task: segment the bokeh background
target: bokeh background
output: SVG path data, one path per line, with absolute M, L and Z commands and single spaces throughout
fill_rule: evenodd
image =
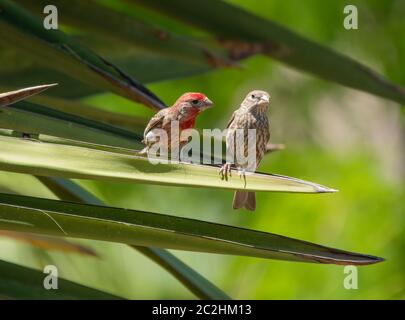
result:
M 258 193 L 258 209 L 255 213 L 231 210 L 232 191 L 85 181 L 78 181 L 110 205 L 164 213 L 262 230 L 330 246 L 385 257 L 386 262 L 358 268 L 359 289 L 347 291 L 343 286 L 344 274 L 342 266 L 321 265 L 284 262 L 261 259 L 172 251 L 234 298 L 251 299 L 405 299 L 405 149 L 404 112 L 398 104 L 364 93 L 346 88 L 294 70 L 266 57 L 256 56 L 243 61 L 240 68 L 218 70 L 195 76 L 149 84 L 149 88 L 170 105 L 184 91 L 202 91 L 215 102 L 215 107 L 201 115 L 197 123 L 198 128 L 224 128 L 233 111 L 249 90 L 258 89 L 269 90 L 273 101 L 270 110 L 271 142 L 286 144 L 285 150 L 269 154 L 262 162 L 260 171 L 283 174 L 316 182 L 341 190 L 335 194 L 310 195 Z M 343 26 L 345 1 L 299 0 L 276 1 L 233 0 L 228 1 L 256 14 L 273 20 L 299 33 L 348 55 L 376 70 L 398 84 L 405 85 L 405 3 L 401 0 L 350 1 L 359 8 L 359 29 L 347 31 Z M 57 265 L 62 277 L 129 298 L 163 299 L 195 297 L 160 267 L 126 245 L 76 240 L 93 248 L 100 255 L 100 259 L 40 250 L 6 238 L 0 238 L 0 258 L 38 268 L 50 263 Z M 146 121 L 154 112 L 110 93 L 87 97 L 86 102 L 100 108 L 141 117 Z M 1 173 L 2 179 L 15 179 L 27 194 L 52 198 L 51 193 L 37 184 L 33 178 L 17 174 Z M 192 32 L 172 26 L 178 32 Z

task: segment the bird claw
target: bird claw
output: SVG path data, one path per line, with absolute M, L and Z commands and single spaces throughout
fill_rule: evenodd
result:
M 220 170 L 219 173 L 220 174 L 222 179 L 226 178 L 225 179 L 227 180 L 228 178 L 228 173 L 230 177 L 231 175 L 232 177 L 231 170 L 231 164 L 227 163 L 223 165 Z
M 237 172 L 240 178 L 243 178 L 241 177 L 245 178 L 246 176 L 246 169 L 244 168 L 240 168 L 242 169 L 238 169 Z

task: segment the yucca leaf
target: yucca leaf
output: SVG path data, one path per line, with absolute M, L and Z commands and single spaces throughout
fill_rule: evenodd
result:
M 213 0 L 195 1 L 191 6 L 188 0 L 127 0 L 138 3 L 209 32 L 218 38 L 223 45 L 230 50 L 230 54 L 236 58 L 241 55 L 256 53 L 266 54 L 295 68 L 312 73 L 328 80 L 350 87 L 361 90 L 405 104 L 405 89 L 386 80 L 380 75 L 358 62 L 327 47 L 305 38 L 294 32 L 269 20 L 257 16 L 224 1 Z
M 94 107 L 86 103 L 76 100 L 71 100 L 45 95 L 37 95 L 29 100 L 33 102 L 65 113 L 69 113 L 80 117 L 84 117 L 88 119 L 121 127 L 134 132 L 140 133 L 139 138 L 142 135 L 148 121 L 148 119 L 132 115 L 108 111 L 100 108 Z
M 15 240 L 27 243 L 35 247 L 45 250 L 57 251 L 69 253 L 76 253 L 87 256 L 97 257 L 96 252 L 88 247 L 70 242 L 64 239 L 57 237 L 52 237 L 41 235 L 28 233 L 24 233 L 9 231 L 0 230 L 0 237 L 6 237 Z
M 220 289 L 197 272 L 184 263 L 172 254 L 166 250 L 157 248 L 152 248 L 132 245 L 132 247 L 140 252 L 158 264 L 171 274 L 200 299 L 221 300 L 230 300 L 231 298 Z
M 57 84 L 50 84 L 46 85 L 42 85 L 26 88 L 8 92 L 2 93 L 0 93 L 0 107 L 7 105 L 10 105 L 19 101 L 26 99 L 30 97 L 46 90 L 51 87 L 55 86 Z
M 334 249 L 273 234 L 228 226 L 196 220 L 140 211 L 91 205 L 14 195 L 0 194 L 0 228 L 6 230 L 36 233 L 48 235 L 92 239 L 130 244 L 134 245 L 202 252 L 248 256 L 282 260 L 317 263 L 362 265 L 380 262 L 381 258 Z
M 77 116 L 24 101 L 0 109 L 0 127 L 17 131 L 36 134 L 41 133 L 69 139 L 74 139 L 94 143 L 131 148 L 138 148 L 142 147 L 141 141 L 142 137 L 140 134 L 113 126 Z
M 177 35 L 164 29 L 145 22 L 140 21 L 133 17 L 115 11 L 102 5 L 95 1 L 89 0 L 85 1 L 77 0 L 70 0 L 69 2 L 62 0 L 58 0 L 53 2 L 61 12 L 60 21 L 65 24 L 70 25 L 98 36 L 100 39 L 109 38 L 115 41 L 119 40 L 131 46 L 134 46 L 151 51 L 163 56 L 166 56 L 196 64 L 208 65 L 210 67 L 224 66 L 235 64 L 227 58 L 224 51 L 198 44 L 196 41 L 183 37 Z M 45 0 L 17 0 L 33 13 L 40 14 L 42 10 L 49 2 Z
M 185 77 L 205 73 L 211 69 L 207 66 L 193 64 L 152 54 L 138 52 L 125 48 L 118 48 L 111 54 L 105 55 L 107 59 L 124 70 L 130 75 L 135 77 L 142 83 L 149 83 Z M 39 81 L 46 82 L 50 81 L 59 83 L 59 85 L 46 93 L 52 96 L 71 98 L 78 98 L 102 92 L 104 88 L 87 85 L 74 79 L 60 72 L 51 69 L 45 66 L 32 65 L 28 66 L 21 66 L 12 70 L 8 69 L 4 70 L 4 66 L 0 64 L 0 84 L 15 87 L 28 86 Z M 23 62 L 30 59 L 22 51 L 18 52 L 13 56 L 15 60 Z M 0 43 L 0 53 L 5 45 Z M 109 42 L 103 45 L 110 46 Z
M 89 119 L 117 126 L 124 127 L 133 131 L 143 132 L 147 122 L 147 119 L 126 114 L 108 111 L 87 104 L 78 100 L 70 99 L 70 100 L 42 94 L 37 96 L 37 94 L 57 84 L 46 85 L 6 92 L 0 94 L 0 107 L 14 103 L 29 98 L 31 102 L 33 102 L 52 109 L 55 109 L 64 113 L 68 113 Z M 9 90 L 9 87 L 1 86 L 0 84 L 0 90 L 4 91 Z
M 13 299 L 60 299 L 65 300 L 88 299 L 113 300 L 122 299 L 120 297 L 91 288 L 84 286 L 62 278 L 58 278 L 58 290 L 46 290 L 43 285 L 44 278 L 48 275 L 40 271 L 30 268 L 25 267 L 12 263 L 0 260 L 0 296 L 4 298 Z
M 202 276 L 166 250 L 157 248 L 152 248 L 130 245 L 135 249 L 154 261 L 170 273 L 186 287 L 198 297 L 202 299 L 231 299 L 224 292 Z M 97 205 L 105 205 L 102 201 L 74 182 L 65 179 L 49 177 L 37 177 L 37 179 L 50 189 L 56 196 L 62 200 Z
M 87 147 L 59 144 L 57 138 L 55 143 L 37 142 L 12 137 L 0 136 L 0 170 L 24 173 L 43 176 L 54 176 L 67 178 L 90 179 L 147 183 L 163 185 L 170 185 L 200 187 L 209 187 L 231 189 L 243 189 L 249 191 L 269 191 L 315 193 L 334 192 L 335 190 L 310 182 L 284 176 L 260 173 L 247 175 L 245 180 L 234 174 L 227 180 L 221 180 L 219 173 L 219 168 L 212 166 L 196 165 L 183 163 L 165 164 L 152 164 L 148 158 L 132 155 L 130 150 L 104 147 L 104 151 Z
M 3 70 L 0 64 L 0 86 L 4 92 L 4 88 L 11 87 L 29 86 L 35 81 L 34 83 L 48 81 L 56 82 L 60 85 L 51 90 L 47 94 L 53 97 L 71 98 L 73 99 L 88 96 L 106 91 L 102 88 L 98 88 L 86 84 L 57 71 L 37 65 L 27 66 L 23 66 L 21 70 L 17 68 L 14 70 Z M 21 54 L 15 55 L 15 59 L 23 59 L 25 55 Z M 2 49 L 0 44 L 0 50 Z
M 165 108 L 165 104 L 156 96 L 146 88 L 135 80 L 125 74 L 115 66 L 91 51 L 62 32 L 58 30 L 47 30 L 44 28 L 41 20 L 20 6 L 13 2 L 8 0 L 0 0 L 0 34 L 3 42 L 29 53 L 31 57 L 40 63 L 66 74 L 80 81 L 86 82 L 87 84 L 109 90 L 133 100 L 140 102 L 155 109 Z
M 93 249 L 88 246 L 70 242 L 70 241 L 61 238 L 51 237 L 36 234 L 12 232 L 0 230 L 0 237 L 6 237 L 17 241 L 24 242 L 32 246 L 45 250 L 58 251 L 62 252 L 79 254 L 96 257 L 97 253 Z M 33 196 L 49 196 L 52 194 L 47 190 L 46 186 L 42 186 L 35 178 L 31 176 L 12 173 L 1 171 L 0 174 L 0 192 L 15 194 L 27 194 Z

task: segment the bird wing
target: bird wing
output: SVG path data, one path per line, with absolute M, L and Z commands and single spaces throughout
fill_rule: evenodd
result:
M 155 128 L 161 128 L 165 117 L 169 111 L 168 108 L 161 110 L 152 117 L 146 127 L 144 131 L 144 137 L 146 137 L 147 133 L 150 131 Z
M 236 114 L 236 110 L 232 115 L 232 116 L 228 123 L 226 127 L 228 129 L 234 120 Z
M 235 118 L 237 115 L 237 111 L 235 111 L 229 121 L 226 127 L 226 129 L 228 129 L 226 136 L 226 143 L 227 157 L 228 155 L 233 159 L 232 162 L 233 162 L 235 158 L 235 130 L 234 130 L 230 128 L 234 122 Z

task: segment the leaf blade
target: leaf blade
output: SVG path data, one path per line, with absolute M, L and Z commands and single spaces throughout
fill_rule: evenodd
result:
M 200 299 L 225 300 L 230 300 L 231 298 L 220 289 L 197 272 L 184 263 L 175 256 L 166 250 L 157 248 L 151 248 L 132 245 L 132 247 L 154 261 L 175 277 L 186 287 Z
M 314 193 L 336 192 L 336 190 L 311 182 L 279 175 L 258 173 L 246 175 L 246 181 L 233 175 L 226 181 L 220 179 L 219 168 L 213 166 L 195 165 L 183 163 L 173 164 L 151 164 L 147 158 L 128 154 L 128 150 L 122 152 L 118 149 L 109 151 L 93 149 L 75 146 L 51 143 L 30 141 L 11 137 L 0 136 L 0 142 L 3 146 L 0 150 L 0 170 L 47 176 L 54 176 L 67 178 L 90 179 L 113 181 L 149 183 L 153 184 L 198 187 L 211 187 L 235 190 L 236 189 L 250 191 L 268 191 Z M 29 159 L 25 156 L 30 153 Z
M 50 237 L 41 235 L 26 233 L 13 232 L 9 231 L 0 230 L 0 237 L 6 237 L 15 240 L 19 241 L 24 242 L 30 245 L 44 250 L 57 251 L 69 253 L 75 253 L 80 254 L 85 256 L 98 257 L 96 252 L 90 248 L 85 246 L 73 243 L 61 238 Z
M 0 295 L 4 297 L 15 299 L 61 299 L 65 300 L 78 299 L 121 300 L 123 298 L 88 287 L 84 286 L 62 278 L 58 278 L 58 290 L 45 290 L 43 286 L 44 274 L 40 271 L 12 263 L 0 260 Z
M 332 264 L 366 265 L 384 261 L 380 258 L 326 247 L 307 242 L 268 233 L 250 230 L 197 220 L 140 211 L 90 205 L 13 195 L 0 194 L 0 227 L 7 230 L 25 232 L 39 233 L 49 235 L 74 237 L 124 243 L 140 246 L 144 246 L 201 252 L 215 253 L 247 256 L 290 261 Z
M 200 299 L 226 300 L 232 299 L 221 290 L 187 265 L 171 253 L 163 249 L 143 247 L 132 245 L 130 246 L 158 264 L 171 274 Z M 97 205 L 105 205 L 101 200 L 93 195 L 89 192 L 70 180 L 48 177 L 37 177 L 37 179 L 50 189 L 60 200 Z
M 94 86 L 98 86 L 124 96 L 130 99 L 144 104 L 154 109 L 160 109 L 166 106 L 160 99 L 144 86 L 124 73 L 117 67 L 96 54 L 79 43 L 75 41 L 59 30 L 46 30 L 39 19 L 20 6 L 8 0 L 0 0 L 0 33 L 4 41 L 9 44 L 30 52 L 31 56 L 41 63 L 68 75 L 78 80 Z
M 215 48 L 201 45 L 195 41 L 186 37 L 182 37 L 167 30 L 129 16 L 106 7 L 96 1 L 88 0 L 89 1 L 72 0 L 68 2 L 59 0 L 53 2 L 64 15 L 60 17 L 62 22 L 84 30 L 101 38 L 109 38 L 115 41 L 118 39 L 131 46 L 135 46 L 162 55 L 196 64 L 206 65 L 210 67 L 225 66 L 234 64 L 223 54 L 226 53 Z M 39 1 L 20 0 L 19 2 L 34 13 L 39 13 L 49 2 L 42 0 Z M 87 12 L 93 12 L 89 16 Z M 102 25 L 99 21 L 103 21 Z
M 120 113 L 104 110 L 100 108 L 94 107 L 86 103 L 76 100 L 71 100 L 53 97 L 46 95 L 30 98 L 32 102 L 66 113 L 68 113 L 96 121 L 124 128 L 129 131 L 143 132 L 147 122 L 146 118 Z
M 42 85 L 31 87 L 21 89 L 13 91 L 2 93 L 0 93 L 0 107 L 6 106 L 28 98 L 32 96 L 40 93 L 52 87 L 58 85 L 56 84 L 45 84 L 47 85 Z
M 121 51 L 114 52 L 105 56 L 111 61 L 119 66 L 139 81 L 146 84 L 205 73 L 211 69 L 209 67 L 192 64 L 172 59 L 164 58 L 152 54 L 148 54 L 137 52 L 132 52 L 124 47 Z M 78 98 L 93 95 L 104 91 L 103 88 L 96 87 L 79 82 L 73 78 L 44 66 L 36 65 L 22 67 L 22 70 L 4 70 L 4 66 L 0 65 L 0 81 L 7 78 L 7 83 L 2 83 L 3 85 L 12 86 L 30 86 L 33 82 L 44 81 L 58 82 L 60 85 L 48 93 L 52 96 L 57 96 L 67 98 Z M 21 60 L 25 58 L 21 51 L 14 50 L 14 57 Z M 0 44 L 0 54 L 4 46 Z
M 0 110 L 0 127 L 21 132 L 37 134 L 41 133 L 55 136 L 67 139 L 72 139 L 85 142 L 103 144 L 131 148 L 138 148 L 142 146 L 140 142 L 142 138 L 140 134 L 103 123 L 63 112 L 43 106 L 23 101 L 5 107 Z
M 232 299 L 208 280 L 188 266 L 174 255 L 164 249 L 133 246 L 133 248 L 158 264 L 179 281 L 194 294 L 201 299 L 222 300 Z M 105 205 L 102 201 L 76 183 L 68 180 L 49 177 L 36 177 L 36 179 L 52 192 L 58 198 L 62 200 L 67 201 L 99 205 Z M 52 238 L 41 235 L 37 235 L 24 233 L 19 233 L 19 235 L 41 237 L 47 241 L 46 245 L 57 243 L 59 241 L 66 241 L 62 238 L 52 237 Z M 16 184 L 20 185 L 22 181 L 16 181 L 15 175 L 13 179 L 5 179 L 0 185 L 2 189 L 7 188 Z M 23 194 L 21 188 L 17 188 L 14 192 L 16 194 Z M 0 233 L 9 232 L 10 231 L 0 231 Z
M 198 2 L 192 6 L 185 0 L 164 1 L 160 0 L 131 0 L 133 1 L 209 32 L 218 38 L 222 44 L 230 50 L 231 55 L 235 56 L 256 53 L 262 53 L 270 56 L 293 67 L 319 76 L 325 79 L 350 87 L 368 92 L 397 102 L 405 105 L 405 89 L 390 82 L 369 68 L 352 59 L 329 48 L 321 45 L 269 20 L 257 16 L 224 1 L 211 0 Z

